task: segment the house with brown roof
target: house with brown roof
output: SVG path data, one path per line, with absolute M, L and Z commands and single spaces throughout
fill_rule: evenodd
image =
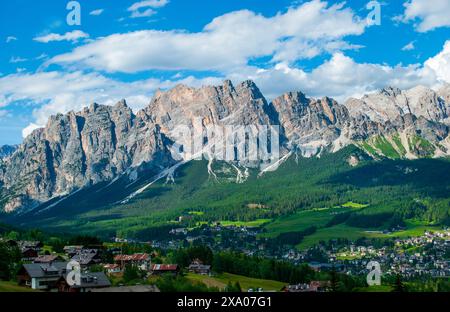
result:
M 84 268 L 101 263 L 102 260 L 98 249 L 83 249 L 80 251 L 72 257 L 72 260 L 77 262 L 82 266 L 80 267 Z
M 204 265 L 203 262 L 197 259 L 198 260 L 194 260 L 190 265 L 188 269 L 191 273 L 203 275 L 209 275 L 211 270 L 211 266 L 209 265 Z
M 122 270 L 126 265 L 131 265 L 139 267 L 141 270 L 148 271 L 150 268 L 151 262 L 151 258 L 149 254 L 145 253 L 135 253 L 137 254 L 127 255 L 116 255 L 114 258 L 114 262 L 119 265 Z
M 65 246 L 63 249 L 66 254 L 67 255 L 71 258 L 84 249 L 84 246 L 79 245 L 75 245 L 73 246 Z
M 179 266 L 176 264 L 153 264 L 151 267 L 151 273 L 154 275 L 170 274 L 177 275 L 179 272 Z
M 23 248 L 22 250 L 21 248 L 22 259 L 20 259 L 24 262 L 34 261 L 38 256 L 38 251 L 34 249 L 30 248 Z
M 103 267 L 107 273 L 108 274 L 117 274 L 122 272 L 122 270 L 119 264 L 107 264 L 103 266 Z
M 285 287 L 284 290 L 286 292 L 324 292 L 328 291 L 332 284 L 328 281 L 312 281 L 308 284 L 309 283 L 305 283 L 294 285 L 290 285 Z
M 34 259 L 33 263 L 47 263 L 49 264 L 55 262 L 60 262 L 65 260 L 60 256 L 58 255 L 41 255 L 43 256 L 38 256 L 38 257 Z

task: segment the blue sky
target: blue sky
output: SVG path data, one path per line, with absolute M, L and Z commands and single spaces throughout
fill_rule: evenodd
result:
M 381 0 L 381 25 L 368 25 L 368 0 L 335 1 L 315 0 L 307 1 L 269 0 L 146 0 L 80 0 L 81 26 L 67 25 L 67 0 L 15 0 L 1 3 L 0 20 L 0 145 L 20 143 L 24 134 L 37 127 L 44 126 L 49 115 L 81 109 L 93 102 L 112 104 L 124 97 L 135 111 L 148 104 L 152 95 L 158 88 L 166 89 L 182 83 L 198 87 L 205 84 L 220 84 L 225 78 L 237 82 L 247 79 L 254 79 L 267 97 L 272 98 L 286 91 L 300 90 L 314 97 L 329 95 L 343 102 L 346 98 L 374 91 L 387 85 L 409 88 L 419 84 L 435 87 L 450 80 L 450 28 L 450 0 Z

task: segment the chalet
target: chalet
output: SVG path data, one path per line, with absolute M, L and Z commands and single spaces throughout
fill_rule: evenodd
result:
M 283 287 L 283 291 L 288 292 L 309 292 L 310 290 L 310 285 L 306 283 L 300 283 L 302 284 L 290 285 L 289 285 L 284 288 Z
M 309 285 L 310 285 L 310 290 L 314 292 L 326 292 L 330 288 L 330 284 L 332 284 L 328 281 L 311 281 Z
M 298 284 L 296 285 L 292 285 L 286 286 L 283 290 L 286 292 L 327 292 L 330 286 L 330 282 L 326 281 L 311 281 L 309 284 L 305 283 Z
M 14 240 L 10 239 L 8 239 L 0 238 L 0 242 L 6 244 L 11 247 L 16 247 L 18 246 L 18 242 Z
M 78 253 L 82 251 L 84 247 L 82 246 L 65 246 L 63 249 L 65 253 L 66 254 L 70 257 L 72 258 L 74 256 Z
M 31 287 L 32 289 L 41 290 L 49 290 L 55 287 L 57 282 L 62 275 L 66 273 L 67 262 L 55 262 L 50 264 L 44 263 L 45 264 L 40 263 L 24 264 L 19 271 L 17 276 L 19 285 Z
M 179 272 L 179 266 L 175 264 L 155 264 L 151 266 L 151 271 L 153 275 L 170 274 L 172 274 L 177 275 Z
M 211 270 L 211 266 L 209 265 L 204 265 L 202 261 L 198 260 L 196 260 L 192 262 L 188 269 L 189 271 L 189 272 L 197 274 L 205 275 L 209 275 Z
M 24 262 L 32 261 L 38 257 L 38 251 L 34 249 L 28 248 L 23 248 L 22 250 L 21 248 L 22 260 Z
M 121 273 L 122 270 L 119 264 L 107 264 L 103 266 L 105 270 L 108 274 L 116 274 Z
M 185 235 L 189 232 L 188 231 L 186 228 L 175 228 L 177 229 L 173 229 L 168 233 L 170 234 L 177 235 L 181 234 Z
M 96 272 L 94 273 L 82 273 L 80 280 L 80 285 L 70 285 L 67 281 L 67 275 L 65 274 L 59 278 L 56 283 L 56 287 L 59 292 L 68 292 L 72 293 L 85 292 L 90 292 L 94 289 L 98 289 L 107 288 L 111 286 L 111 284 L 105 273 L 101 272 Z
M 119 265 L 122 269 L 127 265 L 131 265 L 139 267 L 142 270 L 147 271 L 150 269 L 151 261 L 151 256 L 145 253 L 137 253 L 139 254 L 127 255 L 118 255 L 114 257 L 114 262 Z
M 19 248 L 24 249 L 31 249 L 35 250 L 39 252 L 43 247 L 44 246 L 43 243 L 42 243 L 38 241 L 19 241 L 18 244 Z
M 84 268 L 101 263 L 101 257 L 98 250 L 96 249 L 82 249 L 82 250 L 77 253 L 77 254 L 73 256 L 71 260 L 76 261 L 80 264 L 82 268 Z
M 45 263 L 50 264 L 54 262 L 61 262 L 65 260 L 60 256 L 58 255 L 41 255 L 43 256 L 38 256 L 38 257 L 34 259 L 33 263 L 39 263 L 43 264 Z

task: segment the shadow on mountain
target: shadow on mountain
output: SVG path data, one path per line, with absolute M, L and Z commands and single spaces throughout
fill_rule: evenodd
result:
M 333 176 L 327 179 L 326 183 L 336 184 L 340 185 L 345 184 L 361 188 L 365 188 L 387 186 L 403 186 L 411 189 L 425 196 L 430 196 L 434 198 L 447 198 L 450 193 L 450 161 L 447 159 L 419 159 L 421 160 L 403 161 L 396 161 L 386 160 L 367 164 Z
M 126 177 L 121 178 L 114 182 L 103 182 L 90 187 L 85 188 L 64 198 L 56 198 L 42 205 L 30 212 L 12 217 L 9 221 L 15 223 L 31 223 L 38 218 L 41 220 L 56 218 L 58 219 L 65 218 L 89 212 L 94 210 L 105 209 L 112 206 L 119 205 L 131 194 L 153 181 L 156 174 L 155 172 L 148 172 L 137 180 L 131 183 Z M 170 191 L 170 187 L 159 187 L 157 188 L 150 188 L 144 193 L 146 197 L 157 197 L 162 195 L 166 192 Z M 120 214 L 109 214 L 102 218 L 106 220 L 119 219 L 124 216 Z M 92 222 L 101 220 L 101 215 L 87 219 Z M 133 198 L 128 202 L 133 202 Z

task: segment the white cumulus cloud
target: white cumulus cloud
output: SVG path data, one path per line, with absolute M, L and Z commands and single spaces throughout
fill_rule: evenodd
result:
M 427 32 L 435 29 L 441 27 L 450 27 L 450 0 L 411 0 L 404 3 L 405 9 L 404 15 L 400 18 L 405 22 L 409 22 L 412 21 L 417 22 L 415 26 L 418 32 Z
M 93 16 L 97 16 L 101 15 L 104 11 L 104 9 L 98 9 L 91 11 L 89 14 Z
M 66 33 L 61 35 L 61 34 L 52 33 L 42 36 L 35 37 L 33 40 L 39 42 L 44 43 L 48 43 L 54 41 L 67 41 L 76 42 L 80 40 L 81 39 L 85 39 L 89 38 L 89 34 L 79 30 L 74 30 L 76 31 L 68 32 Z
M 268 17 L 246 10 L 233 12 L 217 17 L 200 32 L 143 30 L 124 34 L 114 34 L 85 45 L 78 47 L 71 52 L 54 57 L 49 63 L 67 64 L 112 72 L 122 72 L 131 73 L 149 70 L 217 70 L 222 71 L 247 65 L 249 60 L 261 57 L 272 57 L 274 62 L 285 61 L 291 62 L 304 58 L 309 58 L 331 50 L 359 48 L 344 41 L 345 36 L 362 34 L 366 26 L 365 21 L 359 20 L 350 8 L 345 8 L 342 4 L 329 6 L 326 1 L 314 0 L 295 7 L 290 8 L 287 12 Z
M 358 97 L 390 85 L 405 89 L 420 85 L 434 86 L 437 82 L 435 72 L 427 66 L 418 65 L 403 66 L 399 65 L 391 67 L 386 65 L 365 63 L 358 63 L 341 52 L 337 52 L 330 59 L 309 72 L 285 63 L 280 63 L 269 69 L 263 69 L 248 67 L 242 71 L 228 74 L 234 80 L 253 79 L 270 100 L 288 91 L 302 91 L 310 96 L 317 97 L 330 96 L 342 102 L 351 97 Z
M 425 65 L 433 70 L 436 74 L 438 81 L 443 82 L 450 83 L 450 39 L 445 44 L 443 50 L 437 56 L 433 57 L 426 61 Z
M 129 12 L 131 12 L 131 18 L 149 17 L 157 13 L 156 9 L 161 8 L 165 6 L 169 3 L 169 0 L 145 0 L 147 1 L 143 1 L 137 2 L 131 5 L 128 9 Z
M 415 49 L 415 42 L 413 42 L 415 41 L 411 42 L 406 45 L 402 48 L 402 51 L 410 51 Z
M 17 41 L 18 39 L 16 37 L 12 36 L 8 36 L 6 39 L 6 43 L 9 43 L 13 41 Z

